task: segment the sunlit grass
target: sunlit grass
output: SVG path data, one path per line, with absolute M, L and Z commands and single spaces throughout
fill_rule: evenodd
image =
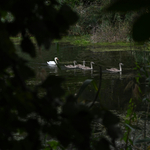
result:
M 123 41 L 117 42 L 112 42 L 114 43 L 107 42 L 93 43 L 91 40 L 91 35 L 85 35 L 81 36 L 64 36 L 62 39 L 58 40 L 54 40 L 51 42 L 56 43 L 67 43 L 77 46 L 82 46 L 93 47 L 95 48 L 91 50 L 96 52 L 101 51 L 109 51 L 107 50 L 111 51 L 118 50 L 118 51 L 127 50 L 131 50 L 131 48 L 134 48 L 134 50 L 136 49 L 149 51 L 150 49 L 150 44 L 147 44 L 145 47 L 143 44 L 139 43 L 131 42 L 132 43 L 128 42 L 121 42 Z M 10 37 L 11 40 L 16 44 L 20 44 L 20 43 L 22 39 L 23 38 L 17 37 Z M 36 39 L 34 37 L 30 37 L 30 39 L 34 42 L 32 43 L 36 43 Z M 105 48 L 106 47 L 108 48 Z

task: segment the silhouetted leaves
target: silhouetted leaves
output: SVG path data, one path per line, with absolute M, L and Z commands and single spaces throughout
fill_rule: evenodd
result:
M 149 40 L 150 34 L 149 28 L 150 24 L 150 12 L 149 14 L 150 1 L 148 0 L 120 0 L 122 1 L 118 0 L 111 4 L 110 5 L 110 6 L 105 9 L 108 11 L 116 11 L 123 12 L 134 11 L 136 10 L 141 11 L 141 16 L 137 18 L 138 19 L 134 22 L 133 27 L 131 32 L 134 40 L 138 42 L 143 42 Z
M 120 121 L 113 115 L 107 111 L 100 110 L 92 111 L 85 106 L 76 103 L 76 98 L 73 96 L 69 96 L 66 100 L 62 101 L 61 98 L 64 93 L 61 84 L 64 80 L 60 77 L 50 76 L 40 84 L 30 87 L 27 83 L 28 80 L 35 77 L 33 70 L 28 66 L 28 62 L 17 55 L 15 47 L 9 38 L 11 36 L 16 36 L 16 34 L 21 33 L 22 37 L 21 45 L 22 51 L 27 53 L 32 57 L 36 57 L 35 48 L 29 37 L 29 34 L 33 35 L 37 42 L 38 46 L 44 45 L 47 50 L 53 39 L 60 39 L 62 35 L 66 33 L 70 26 L 76 22 L 78 18 L 77 13 L 73 12 L 70 7 L 65 4 L 61 5 L 54 0 L 50 0 L 50 4 L 46 4 L 44 0 L 30 0 L 22 1 L 18 0 L 14 1 L 9 0 L 2 3 L 0 1 L 0 15 L 5 16 L 7 11 L 13 14 L 14 20 L 10 23 L 6 21 L 5 23 L 0 22 L 0 86 L 0 149 L 11 149 L 18 150 L 22 149 L 27 150 L 38 150 L 42 149 L 42 137 L 46 134 L 53 138 L 60 141 L 60 143 L 66 148 L 69 144 L 73 144 L 75 148 L 83 150 L 91 149 L 90 145 L 92 132 L 91 125 L 93 119 L 100 119 L 101 121 L 106 127 L 111 138 L 116 139 L 118 131 L 113 127 Z M 102 147 L 108 149 L 109 143 L 104 139 L 98 142 L 100 144 L 98 148 Z M 90 79 L 83 84 L 78 96 L 91 81 Z M 25 134 L 20 142 L 15 136 L 16 133 Z M 59 113 L 57 108 L 61 106 L 61 110 Z M 43 95 L 41 96 L 41 91 Z
M 31 57 L 35 57 L 36 55 L 35 48 L 33 44 L 29 38 L 28 37 L 24 37 L 21 43 L 21 47 L 23 51 L 24 52 L 25 52 L 29 54 L 30 54 Z
M 63 81 L 65 80 L 61 77 L 53 76 L 48 76 L 46 80 L 42 83 L 41 87 L 47 89 L 47 91 L 51 93 L 51 95 L 56 96 L 54 97 L 59 97 L 63 95 L 64 91 L 61 86 L 62 81 Z
M 80 105 L 72 104 L 74 103 L 67 102 L 63 107 L 63 111 L 62 115 L 63 119 L 63 124 L 67 124 L 64 126 L 67 126 L 68 129 L 71 129 L 69 135 L 70 139 L 73 143 L 74 144 L 80 149 L 90 149 L 90 145 L 91 128 L 91 124 L 90 126 L 92 119 L 93 119 L 91 114 L 88 108 L 84 106 Z M 67 135 L 65 134 L 64 136 L 63 133 L 60 137 L 60 138 L 64 137 L 63 140 Z M 68 132 L 67 130 L 66 132 Z
M 134 22 L 133 29 L 133 38 L 134 40 L 139 42 L 142 41 L 142 42 L 145 41 L 149 40 L 150 34 L 149 28 L 150 24 L 150 13 L 146 13 L 146 14 L 141 15 L 135 23 Z
M 144 138 L 146 139 L 136 140 L 135 143 L 141 143 L 146 142 L 150 142 L 150 138 Z
M 76 96 L 75 98 L 78 99 L 81 94 L 84 90 L 92 81 L 92 79 L 88 79 L 84 81 Z
M 107 128 L 107 132 L 110 137 L 115 140 L 120 137 L 121 133 L 121 129 L 120 131 L 118 126 L 117 128 L 117 124 L 119 123 L 120 119 L 115 115 L 109 111 L 105 111 L 103 117 L 103 125 Z
M 94 140 L 92 143 L 93 149 L 96 150 L 100 149 L 101 150 L 110 150 L 110 145 L 109 141 L 104 138 L 99 139 L 101 140 L 95 142 Z
M 25 65 L 22 65 L 18 64 L 18 68 L 19 68 L 18 72 L 24 80 L 28 79 L 32 77 L 34 77 L 35 74 L 34 73 L 32 69 Z
M 148 8 L 149 5 L 150 7 L 150 1 L 148 0 L 116 0 L 116 1 L 110 4 L 107 9 L 109 11 L 117 11 L 124 12 L 137 10 L 141 9 L 145 7 Z
M 109 111 L 104 111 L 103 116 L 103 124 L 107 127 L 113 125 L 118 124 L 120 120 L 119 117 L 118 117 Z M 108 120 L 108 118 L 109 118 L 109 119 Z
M 105 110 L 98 108 L 94 108 L 92 111 L 93 115 L 94 113 L 94 118 L 106 128 L 107 130 L 108 135 L 110 136 L 112 140 L 115 140 L 119 138 L 122 134 L 122 133 L 119 127 L 117 126 L 120 121 L 120 119 L 115 115 L 111 112 L 107 110 Z

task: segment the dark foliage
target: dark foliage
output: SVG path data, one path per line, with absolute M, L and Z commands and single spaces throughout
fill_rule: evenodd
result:
M 13 1 L 11 0 L 0 2 L 0 18 L 5 17 L 6 12 L 10 12 L 14 17 L 14 22 L 0 22 L 0 86 L 0 149 L 3 150 L 9 149 L 20 150 L 22 149 L 27 150 L 37 150 L 42 149 L 41 135 L 48 134 L 50 137 L 55 138 L 66 148 L 71 142 L 77 149 L 85 150 L 91 149 L 90 142 L 92 133 L 91 126 L 91 122 L 95 119 L 101 118 L 103 123 L 108 130 L 108 134 L 113 141 L 118 137 L 118 132 L 114 126 L 120 121 L 117 117 L 108 111 L 100 110 L 101 109 L 91 111 L 85 106 L 75 103 L 75 98 L 72 96 L 68 97 L 65 103 L 61 102 L 61 97 L 64 93 L 64 90 L 60 87 L 63 80 L 61 77 L 50 76 L 40 85 L 31 88 L 26 83 L 27 80 L 35 76 L 31 68 L 27 66 L 27 61 L 17 56 L 15 47 L 10 38 L 10 36 L 14 36 L 21 32 L 22 36 L 21 47 L 23 51 L 34 57 L 36 57 L 35 48 L 27 33 L 33 34 L 37 42 L 38 46 L 44 45 L 46 49 L 49 47 L 53 39 L 60 39 L 62 35 L 66 33 L 70 25 L 73 25 L 77 21 L 78 17 L 76 13 L 72 11 L 70 7 L 65 4 L 61 5 L 54 0 L 50 0 L 49 3 L 42 0 L 26 0 L 24 1 L 18 0 Z M 95 149 L 99 149 L 102 145 L 105 149 L 109 149 L 109 144 L 106 139 L 102 139 L 94 144 Z M 15 137 L 16 132 L 24 136 L 24 139 L 17 141 Z M 41 97 L 38 95 L 41 90 L 45 91 L 45 95 Z M 57 107 L 61 106 L 63 112 L 58 113 Z
M 141 16 L 140 14 L 139 16 L 136 20 L 133 25 L 132 31 L 132 35 L 134 40 L 140 42 L 148 41 L 150 37 L 149 24 L 150 26 L 150 9 L 149 11 L 150 5 L 150 1 L 148 0 L 118 0 L 113 3 L 107 8 L 107 11 L 117 11 L 121 12 L 136 11 L 140 11 Z

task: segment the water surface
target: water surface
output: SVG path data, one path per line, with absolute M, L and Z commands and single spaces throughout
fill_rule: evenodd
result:
M 133 97 L 133 90 L 135 86 L 135 77 L 137 76 L 137 72 L 134 70 L 135 66 L 135 61 L 141 63 L 139 64 L 144 64 L 149 58 L 149 52 L 133 51 L 134 50 L 122 51 L 109 51 L 95 52 L 90 50 L 89 48 L 70 45 L 69 43 L 61 44 L 58 51 L 56 44 L 52 44 L 50 50 L 41 49 L 37 49 L 37 58 L 31 59 L 27 54 L 23 53 L 19 50 L 19 46 L 17 46 L 19 55 L 28 60 L 30 67 L 34 69 L 37 75 L 38 80 L 42 80 L 46 75 L 50 75 L 61 76 L 65 78 L 65 81 L 62 86 L 66 90 L 67 94 L 76 94 L 83 83 L 87 79 L 93 79 L 98 87 L 99 83 L 99 71 L 100 73 L 99 66 L 103 67 L 102 68 L 102 84 L 99 99 L 98 97 L 97 101 L 102 103 L 102 105 L 108 109 L 122 110 L 126 108 L 131 97 Z M 80 102 L 87 103 L 92 102 L 96 95 L 96 91 L 92 83 L 85 90 L 80 97 L 78 101 Z M 95 62 L 93 70 L 71 69 L 65 68 L 64 64 L 65 65 L 72 64 L 74 60 L 81 64 L 84 59 L 86 62 L 86 66 L 90 66 L 91 61 Z M 106 71 L 106 68 L 110 68 L 114 67 L 119 69 L 119 63 L 121 62 L 124 64 L 122 73 L 113 73 Z M 56 67 L 50 67 L 46 62 L 55 59 L 53 58 L 57 56 L 59 59 L 59 64 L 60 68 Z M 128 87 L 129 83 L 132 83 L 132 85 Z M 140 88 L 144 88 L 144 86 Z

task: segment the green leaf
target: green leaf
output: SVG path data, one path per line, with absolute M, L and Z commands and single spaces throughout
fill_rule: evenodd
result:
M 8 13 L 7 11 L 4 11 L 0 9 L 0 11 L 1 17 L 5 19 Z
M 133 140 L 129 139 L 130 144 L 133 145 Z
M 141 128 L 135 125 L 134 125 L 124 124 L 131 129 L 133 131 L 135 131 L 135 129 L 142 130 Z
M 49 144 L 52 149 L 55 150 L 59 148 L 60 146 L 60 145 L 58 141 L 53 141 L 55 140 L 47 142 L 47 144 Z M 62 147 L 61 146 L 61 148 L 62 148 Z
M 126 142 L 128 134 L 129 133 L 125 132 L 122 139 Z
M 137 136 L 133 142 L 133 145 L 137 144 L 134 142 L 136 141 L 143 135 L 141 134 Z
M 145 139 L 137 140 L 136 139 L 135 144 L 138 143 L 138 144 L 141 143 L 146 142 L 150 142 L 150 138 L 143 138 Z
M 150 116 L 146 117 L 141 117 L 141 120 L 146 120 L 150 121 Z
M 127 148 L 127 150 L 132 150 L 132 146 L 130 144 Z
M 86 80 L 85 80 L 80 89 L 79 90 L 79 91 L 75 98 L 78 99 L 79 97 L 87 86 L 92 82 L 92 79 L 88 79 Z
M 47 144 L 49 144 L 52 149 L 57 150 L 58 149 L 65 150 L 61 144 L 57 141 L 53 141 L 55 140 L 47 142 Z
M 92 82 L 94 87 L 97 92 L 98 90 L 98 88 L 95 81 L 93 80 Z
M 143 102 L 148 101 L 150 100 L 146 97 L 145 96 L 142 100 Z
M 128 127 L 133 131 L 134 131 L 136 130 L 129 125 L 127 124 L 124 124 Z

